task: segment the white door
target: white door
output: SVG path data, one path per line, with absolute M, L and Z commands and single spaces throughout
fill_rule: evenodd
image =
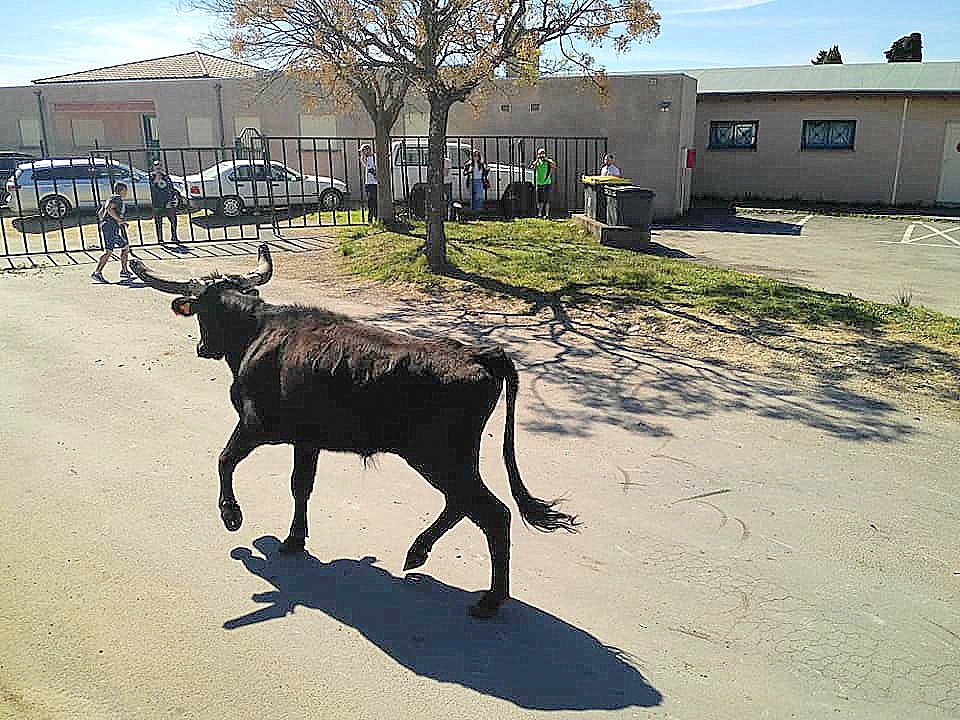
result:
M 960 123 L 948 123 L 947 128 L 937 202 L 947 204 L 960 204 Z

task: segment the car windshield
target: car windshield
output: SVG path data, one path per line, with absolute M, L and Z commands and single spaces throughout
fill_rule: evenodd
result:
M 204 170 L 200 173 L 202 178 L 206 180 L 215 179 L 220 173 L 233 168 L 234 164 L 233 162 L 227 161 L 210 167 Z M 241 163 L 237 163 L 238 168 Z

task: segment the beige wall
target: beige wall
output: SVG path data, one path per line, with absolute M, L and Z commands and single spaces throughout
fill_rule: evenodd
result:
M 696 130 L 698 161 L 694 176 L 694 195 L 732 199 L 753 198 L 884 204 L 891 202 L 904 96 L 846 95 L 764 95 L 720 97 L 702 96 L 698 103 Z M 903 149 L 897 204 L 933 204 L 936 198 L 946 123 L 951 119 L 960 120 L 960 98 L 918 96 L 910 99 Z M 819 119 L 857 120 L 854 150 L 801 150 L 802 121 Z M 759 121 L 756 150 L 708 150 L 710 122 L 725 120 Z
M 35 121 L 38 117 L 37 99 L 33 92 L 34 88 L 28 87 L 0 88 L 0 149 L 21 151 L 38 155 L 40 148 L 32 145 L 25 146 L 21 144 L 18 120 L 22 118 L 29 121 Z
M 902 162 L 898 192 L 898 203 L 915 203 L 932 204 L 936 199 L 942 165 L 946 127 L 949 122 L 960 122 L 960 97 L 924 97 L 911 99 L 908 110 Z
M 451 112 L 449 128 L 450 135 L 514 135 L 532 138 L 547 136 L 605 136 L 627 178 L 658 192 L 653 213 L 658 218 L 675 217 L 683 212 L 684 176 L 680 166 L 681 147 L 693 141 L 697 81 L 683 74 L 610 77 L 608 103 L 599 103 L 594 89 L 575 78 L 547 79 L 532 87 L 521 87 L 507 80 L 477 108 L 459 103 Z M 237 118 L 256 118 L 263 134 L 270 136 L 299 136 L 301 114 L 305 112 L 298 89 L 283 82 L 264 89 L 254 80 L 197 80 L 67 84 L 0 89 L 0 148 L 19 148 L 17 118 L 22 115 L 37 117 L 35 90 L 42 91 L 50 154 L 82 154 L 90 149 L 74 144 L 71 123 L 73 117 L 102 118 L 107 147 L 139 147 L 143 142 L 140 111 L 55 110 L 67 103 L 115 103 L 153 102 L 163 148 L 195 146 L 187 134 L 187 117 L 209 118 L 215 143 L 220 146 L 221 118 L 225 143 L 232 144 Z M 580 149 L 558 159 L 574 180 L 580 173 L 598 171 L 603 146 L 595 153 Z M 365 111 L 337 114 L 336 129 L 339 136 L 370 136 L 373 130 Z M 412 96 L 394 132 L 402 133 L 405 126 L 421 127 L 426 104 Z M 190 172 L 215 160 L 213 153 L 188 153 L 183 161 Z M 325 153 L 316 160 L 320 171 L 326 175 L 329 156 Z M 335 171 L 343 169 L 343 157 L 334 157 Z M 316 114 L 332 113 L 328 107 L 309 110 Z M 134 164 L 144 163 L 146 158 L 130 157 Z M 539 113 L 529 110 L 532 103 L 540 104 Z M 510 104 L 511 112 L 500 112 L 502 104 Z M 170 163 L 178 168 L 182 161 L 176 156 Z M 220 107 L 217 98 L 217 84 L 220 88 Z
M 616 153 L 618 167 L 637 184 L 657 191 L 653 214 L 659 219 L 672 218 L 682 213 L 680 189 L 680 147 L 685 143 L 692 144 L 696 95 L 696 80 L 682 74 L 615 77 L 609 78 L 610 98 L 605 104 L 599 103 L 595 91 L 576 78 L 543 80 L 533 87 L 518 87 L 505 82 L 502 91 L 490 98 L 477 112 L 465 104 L 455 107 L 450 119 L 450 133 L 476 134 L 604 136 L 608 138 L 608 149 Z M 511 105 L 510 113 L 500 112 L 500 105 L 506 103 Z M 540 112 L 530 112 L 530 103 L 540 103 Z M 665 112 L 660 109 L 661 103 L 671 103 Z M 597 171 L 598 166 L 579 170 Z

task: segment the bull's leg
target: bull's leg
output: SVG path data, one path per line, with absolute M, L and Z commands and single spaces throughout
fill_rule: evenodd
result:
M 291 479 L 291 490 L 294 501 L 294 512 L 289 534 L 285 541 L 280 545 L 280 553 L 285 554 L 291 554 L 301 552 L 305 549 L 305 539 L 308 534 L 307 511 L 308 501 L 313 489 L 315 478 L 319 450 L 304 445 L 294 445 L 294 463 Z
M 427 560 L 430 552 L 438 539 L 457 524 L 465 515 L 464 511 L 458 506 L 452 506 L 448 499 L 447 503 L 438 518 L 415 539 L 407 553 L 403 569 L 405 572 L 422 566 Z
M 509 595 L 510 515 L 509 509 L 488 490 L 477 473 L 473 487 L 473 491 L 466 506 L 466 514 L 483 532 L 486 536 L 491 557 L 492 582 L 490 590 L 482 597 L 478 603 L 470 608 L 470 614 L 476 617 L 487 618 L 494 616 L 502 603 Z
M 219 457 L 219 475 L 220 483 L 219 506 L 222 520 L 226 528 L 230 531 L 237 531 L 242 526 L 242 512 L 234 494 L 233 485 L 233 474 L 236 466 L 260 444 L 254 435 L 244 423 L 240 422 L 236 427 Z

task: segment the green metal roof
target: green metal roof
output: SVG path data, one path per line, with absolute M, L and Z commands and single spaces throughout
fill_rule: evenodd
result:
M 697 79 L 699 95 L 728 94 L 785 93 L 823 93 L 842 92 L 915 94 L 930 93 L 960 93 L 960 62 L 938 62 L 934 63 L 895 63 L 823 65 L 688 70 L 683 72 Z

